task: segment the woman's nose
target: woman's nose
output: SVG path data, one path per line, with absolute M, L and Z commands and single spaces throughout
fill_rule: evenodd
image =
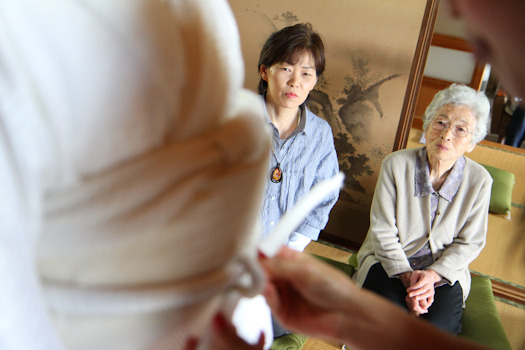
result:
M 452 127 L 449 125 L 446 129 L 441 132 L 441 137 L 446 140 L 450 140 L 454 135 L 452 131 Z
M 298 77 L 294 74 L 290 77 L 288 84 L 289 83 L 290 86 L 297 87 L 299 85 L 299 81 Z

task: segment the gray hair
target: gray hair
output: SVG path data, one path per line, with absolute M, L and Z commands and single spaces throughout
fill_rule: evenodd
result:
M 483 140 L 487 133 L 491 119 L 490 114 L 490 103 L 487 97 L 483 92 L 479 92 L 467 86 L 460 84 L 453 84 L 445 89 L 438 92 L 428 106 L 423 116 L 423 130 L 426 131 L 439 109 L 446 105 L 460 105 L 467 106 L 473 113 L 477 121 L 473 135 L 472 143 L 475 144 Z

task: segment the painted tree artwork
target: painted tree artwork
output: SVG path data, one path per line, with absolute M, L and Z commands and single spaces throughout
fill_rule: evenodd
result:
M 229 0 L 239 27 L 246 69 L 245 87 L 255 91 L 259 80 L 257 65 L 260 50 L 269 34 L 281 28 L 298 23 L 311 23 L 313 27 L 322 37 L 326 47 L 326 69 L 308 98 L 307 105 L 311 111 L 327 121 L 332 128 L 341 171 L 345 173 L 345 185 L 340 194 L 339 200 L 332 211 L 326 231 L 345 238 L 351 235 L 349 226 L 358 231 L 362 237 L 368 227 L 368 214 L 382 159 L 393 150 L 394 141 L 400 120 L 414 55 L 419 35 L 422 17 L 425 10 L 426 0 L 331 0 L 324 2 L 313 0 L 273 0 L 257 1 Z
M 376 173 L 369 163 L 371 158 L 365 153 L 359 153 L 356 146 L 362 142 L 364 137 L 371 136 L 367 129 L 367 124 L 362 120 L 369 118 L 383 118 L 384 114 L 378 95 L 378 91 L 382 84 L 401 75 L 402 74 L 393 74 L 376 81 L 369 77 L 370 68 L 366 59 L 358 58 L 351 59 L 354 75 L 345 77 L 346 85 L 342 92 L 343 97 L 336 99 L 337 112 L 335 111 L 328 94 L 320 89 L 312 91 L 308 100 L 308 108 L 329 122 L 333 130 L 335 146 L 337 150 L 340 168 L 345 174 L 345 186 L 342 190 L 341 199 L 356 202 L 352 197 L 352 190 L 366 194 L 366 188 L 359 182 L 363 176 L 372 176 Z M 390 152 L 389 148 L 377 147 L 373 153 L 374 157 L 382 158 Z

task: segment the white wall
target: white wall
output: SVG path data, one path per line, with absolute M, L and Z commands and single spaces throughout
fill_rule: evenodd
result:
M 445 11 L 443 6 L 439 6 L 438 15 L 436 22 L 435 28 L 435 32 L 440 34 L 458 37 L 466 39 L 467 36 L 463 21 L 455 18 L 450 17 L 446 11 Z
M 424 76 L 427 77 L 466 84 L 470 84 L 476 63 L 474 55 L 472 53 L 435 46 L 431 46 L 429 52 L 425 67 Z M 452 17 L 445 11 L 443 6 L 440 6 L 434 32 L 440 34 L 467 39 L 467 32 L 463 21 Z M 481 85 L 481 90 L 485 89 L 489 77 L 490 67 L 486 65 Z

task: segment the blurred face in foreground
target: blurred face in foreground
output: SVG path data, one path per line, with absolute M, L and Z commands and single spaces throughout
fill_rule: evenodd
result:
M 470 40 L 475 54 L 479 60 L 490 63 L 507 91 L 514 96 L 525 97 L 525 0 L 505 0 L 501 1 L 489 0 L 449 0 L 445 2 L 449 7 L 452 15 L 463 19 L 466 23 Z

